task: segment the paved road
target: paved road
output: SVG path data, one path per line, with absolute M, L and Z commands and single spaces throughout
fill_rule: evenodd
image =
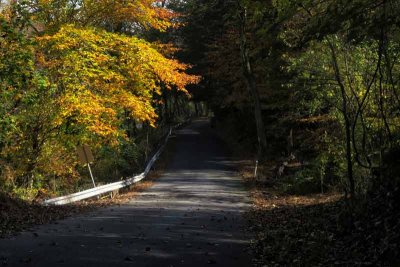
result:
M 153 186 L 125 205 L 102 209 L 83 215 L 63 220 L 53 224 L 40 226 L 13 238 L 0 240 L 0 263 L 9 266 L 97 266 L 192 266 L 251 266 L 251 258 L 248 253 L 249 237 L 242 229 L 244 225 L 243 212 L 250 206 L 247 194 L 232 167 L 233 162 L 227 157 L 223 148 L 212 133 L 207 120 L 198 120 L 175 133 L 176 145 L 174 157 L 164 175 L 158 179 Z

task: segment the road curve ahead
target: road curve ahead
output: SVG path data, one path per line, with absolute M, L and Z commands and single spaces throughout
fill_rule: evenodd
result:
M 164 174 L 157 180 L 153 186 L 125 205 L 101 209 L 94 212 L 66 219 L 53 224 L 41 226 L 12 238 L 0 240 L 0 265 L 13 266 L 86 266 L 188 266 L 192 267 L 203 266 L 251 266 L 251 258 L 248 253 L 249 238 L 243 230 L 244 224 L 243 213 L 250 205 L 247 193 L 233 168 L 233 162 L 226 155 L 223 148 L 212 133 L 207 120 L 197 120 L 188 126 L 176 132 L 172 138 L 176 138 L 176 145 L 173 158 Z

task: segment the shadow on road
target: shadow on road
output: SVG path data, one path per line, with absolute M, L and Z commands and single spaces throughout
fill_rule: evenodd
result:
M 26 232 L 14 238 L 0 241 L 0 259 L 9 266 L 183 266 L 204 266 L 208 264 L 223 266 L 251 266 L 251 260 L 248 253 L 249 237 L 244 230 L 245 221 L 242 215 L 250 206 L 249 199 L 240 179 L 234 171 L 234 165 L 221 144 L 211 131 L 207 120 L 198 120 L 187 127 L 176 132 L 176 151 L 169 167 L 153 186 L 128 203 L 117 207 L 103 209 L 81 216 L 60 221 L 55 224 L 41 226 L 31 232 Z

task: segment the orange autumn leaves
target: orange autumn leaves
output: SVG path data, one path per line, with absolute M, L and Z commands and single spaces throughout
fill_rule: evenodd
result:
M 127 22 L 134 21 L 139 24 L 146 28 L 153 28 L 162 31 L 164 31 L 171 27 L 178 25 L 172 21 L 178 15 L 170 10 L 160 7 L 163 1 L 146 0 L 134 1 L 130 2 L 122 1 L 118 1 L 113 0 L 113 4 L 115 8 L 112 17 L 120 22 L 123 21 Z
M 36 38 L 42 51 L 39 57 L 41 65 L 48 70 L 56 83 L 59 91 L 58 103 L 61 111 L 54 124 L 62 124 L 65 119 L 73 117 L 80 125 L 85 125 L 87 129 L 100 136 L 114 139 L 124 134 L 120 127 L 122 121 L 120 115 L 127 112 L 131 118 L 140 121 L 146 121 L 153 125 L 157 116 L 153 104 L 153 95 L 161 93 L 161 85 L 167 88 L 174 87 L 186 93 L 185 86 L 198 81 L 198 77 L 189 75 L 184 72 L 188 66 L 173 59 L 166 58 L 159 50 L 159 46 L 134 37 L 130 37 L 120 34 L 110 33 L 103 30 L 91 28 L 79 28 L 71 25 L 63 26 L 56 34 Z
M 124 29 L 123 31 L 135 32 L 141 29 L 155 29 L 163 32 L 170 28 L 180 26 L 176 19 L 180 15 L 165 7 L 165 0 L 92 0 L 79 0 L 75 1 L 61 0 L 39 0 L 37 1 L 28 1 L 27 4 L 32 12 L 32 17 L 35 21 L 43 23 L 51 31 L 56 31 L 61 27 L 69 23 L 84 26 L 105 27 L 113 31 L 118 31 Z

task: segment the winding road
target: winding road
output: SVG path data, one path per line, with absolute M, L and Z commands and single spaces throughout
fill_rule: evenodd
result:
M 59 221 L 55 223 L 39 226 L 9 239 L 0 239 L 0 265 L 13 266 L 38 266 L 42 267 L 53 266 L 160 266 L 251 266 L 251 256 L 248 251 L 250 236 L 244 231 L 245 221 L 243 214 L 250 206 L 249 197 L 234 169 L 234 161 L 230 158 L 210 128 L 208 120 L 198 119 L 188 126 L 175 132 L 174 136 L 176 144 L 173 158 L 163 175 L 155 181 L 154 185 L 124 205 L 105 208 Z

